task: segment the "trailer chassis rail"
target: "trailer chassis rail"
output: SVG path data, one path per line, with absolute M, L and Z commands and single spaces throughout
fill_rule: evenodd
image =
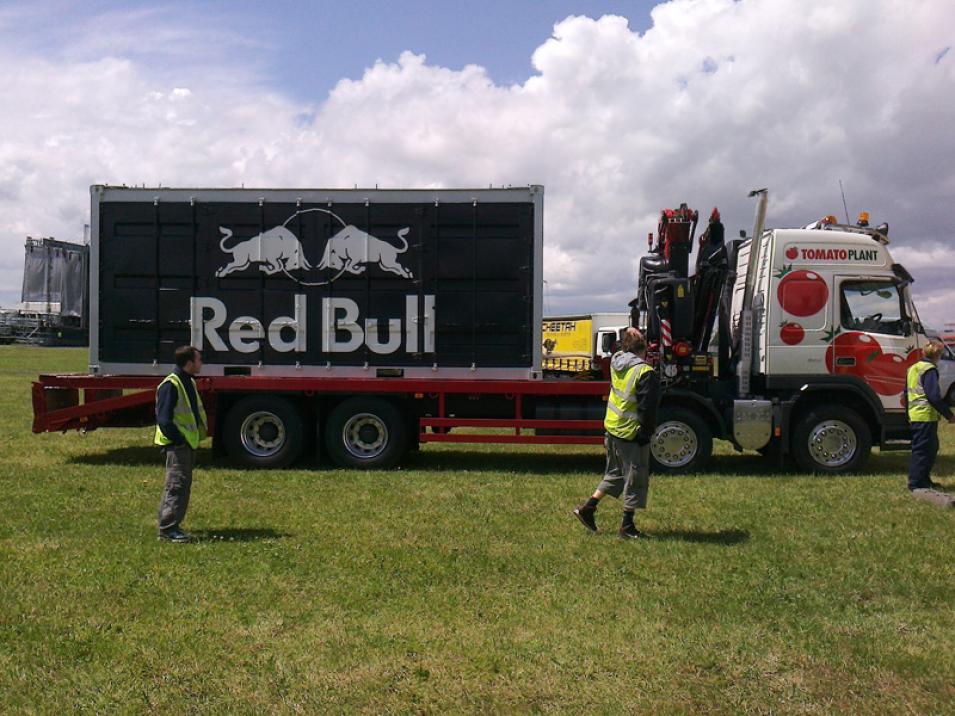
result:
M 212 376 L 197 378 L 197 385 L 209 413 L 210 430 L 213 434 L 217 398 L 221 393 L 246 394 L 250 393 L 299 394 L 307 398 L 328 395 L 350 396 L 367 394 L 437 401 L 437 415 L 418 418 L 418 441 L 423 443 L 548 444 L 603 444 L 602 421 L 577 419 L 533 419 L 522 416 L 526 398 L 534 396 L 605 396 L 608 389 L 606 381 L 515 381 L 450 379 L 444 380 L 365 378 Z M 31 385 L 34 412 L 33 433 L 64 432 L 68 430 L 91 430 L 102 427 L 130 427 L 147 424 L 154 419 L 155 391 L 163 376 L 142 376 L 58 374 L 41 376 Z M 501 395 L 513 404 L 513 417 L 489 418 L 457 417 L 447 414 L 447 397 L 454 395 Z M 469 430 L 492 430 L 496 432 L 466 432 Z M 546 429 L 560 434 L 539 434 Z

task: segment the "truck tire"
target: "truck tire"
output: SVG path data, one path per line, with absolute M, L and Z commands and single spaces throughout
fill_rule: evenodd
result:
M 835 474 L 854 470 L 862 466 L 869 456 L 872 442 L 870 429 L 865 421 L 854 409 L 834 405 L 815 407 L 798 419 L 793 430 L 791 452 L 800 468 L 808 472 Z
M 378 398 L 364 397 L 348 398 L 334 408 L 329 415 L 324 427 L 324 436 L 327 452 L 335 464 L 342 467 L 364 469 L 383 469 L 395 465 L 405 454 L 408 442 L 407 419 L 393 403 Z
M 244 466 L 262 468 L 280 468 L 289 466 L 300 456 L 304 447 L 304 425 L 302 417 L 294 404 L 287 399 L 270 395 L 250 395 L 236 402 L 226 415 L 223 430 L 223 438 L 227 454 Z
M 658 415 L 658 424 L 650 443 L 651 468 L 654 472 L 671 473 L 689 473 L 703 470 L 709 461 L 712 453 L 713 441 L 712 432 L 708 424 L 695 411 L 679 406 L 661 406 Z

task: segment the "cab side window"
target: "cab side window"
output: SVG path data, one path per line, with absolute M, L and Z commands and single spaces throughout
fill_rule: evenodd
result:
M 616 343 L 614 334 L 609 332 L 604 332 L 601 337 L 601 352 L 608 354 L 612 352 L 615 341 Z
M 903 310 L 901 297 L 896 284 L 885 281 L 854 281 L 841 283 L 841 322 L 844 329 L 901 336 L 906 335 L 907 317 Z

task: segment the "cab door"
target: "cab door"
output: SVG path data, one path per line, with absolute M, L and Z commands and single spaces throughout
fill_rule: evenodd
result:
M 827 367 L 831 373 L 856 376 L 866 383 L 879 397 L 887 410 L 901 411 L 908 367 L 918 359 L 918 343 L 913 326 L 914 322 L 908 312 L 903 289 L 897 280 L 889 277 L 875 277 L 846 276 L 838 278 L 837 311 L 838 327 L 834 330 L 826 357 Z

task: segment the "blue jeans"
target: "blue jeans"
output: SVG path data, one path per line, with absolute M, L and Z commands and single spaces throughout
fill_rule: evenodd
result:
M 908 488 L 911 490 L 929 487 L 931 470 L 939 450 L 938 424 L 935 420 L 930 422 L 911 422 L 910 426 L 912 438 Z

